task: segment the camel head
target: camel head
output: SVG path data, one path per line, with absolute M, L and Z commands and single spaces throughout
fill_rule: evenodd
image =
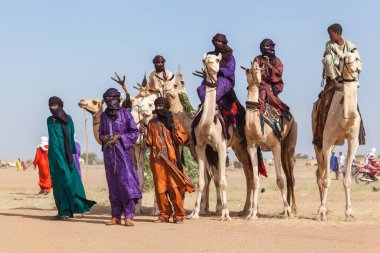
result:
M 357 79 L 358 76 L 360 71 L 361 71 L 361 67 L 354 53 L 348 52 L 342 61 L 343 61 L 343 69 L 342 74 L 344 79 L 348 80 Z
M 203 61 L 205 69 L 206 79 L 209 82 L 215 83 L 217 79 L 217 74 L 219 71 L 220 66 L 220 62 L 222 58 L 222 54 L 221 56 L 220 52 L 217 56 L 212 54 L 204 54 L 203 57 Z
M 95 114 L 99 112 L 99 111 L 103 111 L 103 103 L 104 103 L 103 99 L 81 99 L 78 104 L 79 107 L 86 110 L 88 112 L 92 114 Z
M 143 85 L 137 84 L 139 86 L 132 86 L 139 91 L 138 96 L 137 94 L 136 98 L 144 97 L 142 98 L 149 96 L 151 94 L 149 90 L 147 85 Z
M 259 87 L 259 86 L 261 82 L 261 68 L 260 68 L 258 63 L 256 62 L 252 62 L 251 60 L 251 68 L 245 68 L 241 67 L 246 71 L 247 81 L 249 86 L 255 86 Z
M 147 98 L 142 99 L 139 104 L 139 106 L 140 114 L 145 118 L 149 117 L 153 115 L 153 110 L 155 109 L 154 102 L 155 98 L 151 97 L 147 97 Z

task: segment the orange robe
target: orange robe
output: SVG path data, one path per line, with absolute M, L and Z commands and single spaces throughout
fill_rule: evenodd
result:
M 50 174 L 48 156 L 48 150 L 44 151 L 41 147 L 38 147 L 36 151 L 34 162 L 33 161 L 34 166 L 38 166 L 39 170 L 39 182 L 38 184 L 42 190 L 46 192 L 50 192 L 52 187 L 51 179 Z M 48 146 L 48 145 L 44 146 L 47 150 Z
M 168 195 L 174 207 L 174 221 L 181 219 L 184 220 L 185 216 L 181 194 L 186 191 L 186 184 L 183 179 L 176 176 L 168 165 L 158 156 L 158 152 L 161 151 L 165 152 L 164 147 L 165 145 L 167 149 L 167 156 L 172 163 L 176 164 L 177 161 L 173 141 L 175 142 L 177 146 L 183 146 L 188 137 L 183 127 L 180 123 L 178 119 L 174 117 L 175 130 L 171 133 L 156 117 L 149 122 L 147 133 L 147 146 L 151 147 L 150 164 L 153 176 L 158 207 L 160 210 L 160 220 L 167 222 L 172 214 L 170 205 L 168 201 Z M 159 133 L 159 127 L 161 130 L 163 141 Z

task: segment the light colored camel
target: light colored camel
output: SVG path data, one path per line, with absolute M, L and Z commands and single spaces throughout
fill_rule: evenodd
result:
M 281 141 L 276 137 L 272 129 L 268 124 L 264 124 L 264 129 L 262 129 L 260 117 L 259 88 L 261 81 L 261 70 L 256 62 L 251 62 L 251 68 L 246 70 L 248 86 L 248 93 L 245 130 L 247 141 L 247 147 L 250 158 L 252 162 L 253 172 L 252 184 L 253 186 L 253 199 L 252 206 L 246 219 L 256 219 L 257 215 L 259 183 L 257 149 L 259 145 L 263 151 L 272 151 L 274 158 L 277 185 L 280 189 L 282 201 L 284 206 L 284 216 L 292 216 L 292 212 L 289 203 L 291 198 L 293 203 L 292 208 L 296 212 L 296 205 L 294 197 L 294 177 L 293 173 L 294 165 L 294 155 L 297 138 L 297 123 L 293 116 L 291 120 L 284 119 L 283 128 L 281 135 Z M 287 177 L 287 197 L 285 194 L 285 185 L 281 169 L 281 164 Z
M 199 218 L 201 199 L 205 184 L 205 179 L 207 176 L 207 166 L 208 164 L 206 156 L 206 149 L 207 145 L 211 146 L 213 150 L 217 152 L 218 160 L 219 183 L 217 191 L 221 195 L 222 201 L 222 211 L 221 220 L 230 220 L 229 211 L 227 205 L 227 200 L 226 191 L 227 185 L 225 173 L 225 164 L 227 148 L 227 141 L 224 137 L 222 123 L 218 120 L 214 122 L 216 107 L 216 101 L 217 75 L 219 71 L 219 65 L 221 58 L 221 53 L 217 56 L 213 55 L 203 55 L 203 62 L 205 67 L 206 79 L 206 93 L 201 118 L 199 124 L 194 129 L 194 131 L 197 143 L 195 147 L 198 163 L 199 170 L 198 179 L 198 191 L 194 210 L 193 211 L 189 218 Z
M 356 60 L 356 55 L 352 53 L 348 53 L 341 62 L 343 82 L 343 91 L 335 91 L 328 114 L 323 133 L 322 149 L 318 149 L 318 147 L 314 145 L 318 164 L 318 168 L 316 172 L 318 186 L 319 186 L 321 202 L 318 212 L 318 217 L 322 220 L 326 220 L 326 206 L 328 189 L 331 183 L 330 170 L 330 161 L 331 153 L 335 145 L 343 145 L 346 139 L 348 142 L 348 148 L 346 158 L 346 175 L 343 181 L 346 199 L 346 207 L 345 214 L 347 219 L 352 219 L 354 218 L 351 206 L 350 194 L 351 180 L 351 169 L 353 160 L 359 144 L 359 134 L 361 119 L 358 109 L 357 97 L 358 77 L 361 67 L 361 63 Z M 313 107 L 312 116 L 312 123 L 313 135 L 316 129 L 316 102 Z

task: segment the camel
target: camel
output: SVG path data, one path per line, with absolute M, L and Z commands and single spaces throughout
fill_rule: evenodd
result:
M 244 166 L 244 170 L 246 177 L 247 189 L 251 189 L 251 185 L 248 180 L 250 171 L 249 158 L 247 151 L 244 137 L 238 135 L 237 129 L 232 126 L 228 128 L 229 135 L 231 136 L 228 140 L 223 137 L 223 124 L 218 120 L 214 122 L 216 107 L 216 100 L 217 74 L 219 70 L 219 64 L 221 59 L 221 55 L 204 55 L 203 62 L 205 67 L 206 93 L 203 109 L 199 124 L 193 129 L 197 143 L 195 149 L 197 157 L 199 169 L 199 174 L 198 191 L 194 209 L 188 218 L 198 219 L 201 207 L 201 201 L 204 189 L 208 171 L 206 169 L 209 164 L 206 158 L 206 153 L 217 153 L 217 175 L 213 175 L 217 180 L 217 194 L 221 201 L 220 205 L 217 204 L 217 213 L 220 209 L 221 215 L 220 219 L 226 221 L 231 220 L 227 204 L 227 184 L 225 172 L 225 164 L 227 147 L 232 147 L 235 153 Z M 247 190 L 247 197 L 245 206 L 243 213 L 248 212 L 250 204 L 250 190 Z
M 319 187 L 321 204 L 320 205 L 317 218 L 323 220 L 327 219 L 326 215 L 327 211 L 326 206 L 328 189 L 331 183 L 330 170 L 330 161 L 331 153 L 335 145 L 343 145 L 346 139 L 348 142 L 348 148 L 346 158 L 346 175 L 343 181 L 346 199 L 346 207 L 345 211 L 346 219 L 354 219 L 351 204 L 350 194 L 352 161 L 359 145 L 359 133 L 361 121 L 361 117 L 358 111 L 357 92 L 358 84 L 358 76 L 361 69 L 361 63 L 356 60 L 356 55 L 352 53 L 349 53 L 341 60 L 343 84 L 343 91 L 336 90 L 333 97 L 326 121 L 323 133 L 323 140 L 321 149 L 314 145 L 318 166 L 316 173 L 317 183 Z M 312 129 L 314 134 L 316 127 L 316 102 L 313 106 L 312 117 Z
M 274 158 L 276 176 L 276 183 L 281 192 L 281 196 L 284 207 L 283 217 L 289 217 L 293 216 L 292 211 L 296 212 L 297 209 L 294 196 L 294 183 L 295 183 L 293 171 L 294 167 L 294 156 L 297 139 L 297 123 L 293 116 L 290 120 L 284 119 L 283 128 L 281 135 L 281 141 L 277 138 L 272 129 L 268 124 L 264 124 L 263 129 L 261 125 L 260 116 L 259 89 L 261 81 L 261 70 L 257 62 L 251 62 L 251 68 L 246 70 L 248 86 L 248 93 L 246 119 L 245 131 L 247 142 L 247 147 L 250 159 L 252 163 L 253 171 L 252 186 L 253 184 L 253 200 L 250 212 L 245 219 L 257 219 L 258 195 L 259 186 L 260 186 L 258 171 L 258 167 L 257 148 L 260 147 L 264 151 L 272 151 Z M 285 196 L 284 186 L 284 180 L 281 171 L 281 164 L 285 173 L 287 181 L 287 196 Z M 290 201 L 292 201 L 292 210 L 289 205 Z

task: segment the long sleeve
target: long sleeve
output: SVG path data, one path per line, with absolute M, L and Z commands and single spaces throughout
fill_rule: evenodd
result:
M 34 166 L 38 166 L 39 162 L 41 158 L 40 148 L 37 148 L 34 160 L 33 162 Z
M 179 121 L 175 120 L 176 129 L 177 130 L 172 132 L 173 137 L 176 144 L 179 145 L 183 146 L 187 140 L 188 138 L 188 136 L 182 125 L 181 125 Z
M 234 74 L 235 70 L 235 66 L 236 64 L 234 56 L 231 56 L 228 61 L 225 67 L 220 67 L 220 70 L 218 71 L 222 72 L 223 76 L 232 80 L 234 80 L 235 76 Z
M 126 110 L 124 111 L 125 115 L 125 118 L 127 126 L 126 128 L 126 132 L 120 134 L 121 138 L 121 141 L 125 149 L 130 149 L 136 142 L 139 135 L 139 131 L 137 127 L 131 114 Z
M 279 58 L 277 57 L 276 56 L 275 65 L 270 69 L 272 70 L 271 73 L 272 73 L 271 77 L 271 81 L 274 82 L 278 82 L 282 80 L 283 68 L 283 64 Z
M 74 133 L 75 131 L 73 122 L 71 117 L 70 115 L 70 119 L 67 128 L 68 126 L 68 134 L 70 149 L 72 154 L 76 154 L 76 147 L 74 139 Z

